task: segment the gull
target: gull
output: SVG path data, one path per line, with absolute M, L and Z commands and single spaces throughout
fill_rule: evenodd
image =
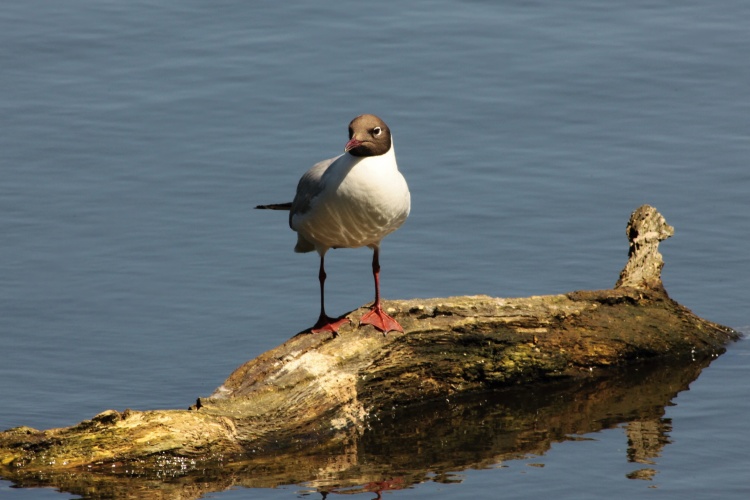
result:
M 353 119 L 348 126 L 349 138 L 342 155 L 316 163 L 300 179 L 294 199 L 291 203 L 259 205 L 257 209 L 289 210 L 289 225 L 297 234 L 297 242 L 294 251 L 302 253 L 316 251 L 320 258 L 319 276 L 320 290 L 320 317 L 310 331 L 316 333 L 327 331 L 335 334 L 343 324 L 351 321 L 345 317 L 332 318 L 325 313 L 324 288 L 326 277 L 324 262 L 326 253 L 331 248 L 356 248 L 367 246 L 373 250 L 372 269 L 375 286 L 375 300 L 371 308 L 360 320 L 360 325 L 369 324 L 384 333 L 403 330 L 400 324 L 383 310 L 380 297 L 379 275 L 380 271 L 379 256 L 381 240 L 403 224 L 410 212 L 410 194 L 407 183 L 397 167 L 390 128 L 376 115 L 364 114 Z

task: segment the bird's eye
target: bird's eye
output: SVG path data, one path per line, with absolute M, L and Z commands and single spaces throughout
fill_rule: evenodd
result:
M 375 127 L 373 130 L 373 134 L 376 136 L 378 136 L 382 133 L 382 129 L 379 127 Z

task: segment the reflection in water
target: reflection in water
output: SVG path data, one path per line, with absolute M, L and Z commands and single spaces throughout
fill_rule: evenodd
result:
M 628 422 L 626 429 L 628 440 L 627 458 L 629 462 L 652 465 L 656 463 L 653 459 L 659 457 L 662 449 L 666 444 L 670 443 L 669 434 L 672 428 L 670 419 L 660 418 L 648 420 L 636 420 Z M 657 472 L 654 468 L 644 468 L 629 473 L 626 477 L 633 479 L 640 479 L 651 480 Z
M 163 469 L 158 471 L 142 470 L 134 463 L 104 470 L 70 471 L 66 474 L 36 476 L 33 471 L 2 471 L 3 475 L 23 486 L 50 486 L 91 497 L 119 498 L 135 491 L 142 492 L 141 498 L 197 498 L 207 493 L 240 486 L 257 488 L 299 483 L 324 495 L 370 492 L 379 496 L 382 491 L 406 488 L 427 481 L 455 481 L 449 473 L 470 468 L 487 468 L 506 461 L 544 453 L 556 442 L 581 439 L 582 435 L 625 424 L 628 439 L 627 458 L 632 462 L 652 466 L 669 440 L 671 422 L 664 418 L 665 408 L 676 395 L 690 385 L 713 358 L 664 361 L 633 366 L 627 369 L 602 371 L 578 380 L 556 381 L 466 397 L 451 398 L 408 408 L 387 408 L 370 415 L 367 429 L 359 436 L 353 431 L 347 442 L 334 447 L 318 446 L 310 441 L 272 456 L 255 457 L 252 453 L 219 461 L 213 466 L 192 466 L 189 461 L 176 462 L 165 457 Z M 648 467 L 629 474 L 632 479 L 650 479 L 657 471 Z
M 671 419 L 654 419 L 652 420 L 640 420 L 632 421 L 627 424 L 626 430 L 628 438 L 628 461 L 643 464 L 654 464 L 653 458 L 660 456 L 661 449 L 670 442 L 668 434 L 671 430 Z

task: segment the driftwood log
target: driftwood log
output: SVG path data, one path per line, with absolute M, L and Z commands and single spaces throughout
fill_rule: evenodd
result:
M 731 329 L 700 318 L 668 297 L 659 277 L 663 263 L 657 244 L 674 233 L 654 207 L 642 206 L 632 214 L 626 230 L 630 241 L 629 259 L 614 289 L 512 299 L 478 296 L 388 301 L 388 309 L 406 330 L 383 335 L 370 327 L 355 327 L 366 307 L 350 312 L 351 323 L 334 336 L 302 333 L 239 367 L 214 393 L 185 410 L 125 411 L 108 410 L 75 426 L 41 431 L 22 426 L 0 433 L 0 476 L 23 486 L 52 485 L 71 492 L 98 492 L 113 497 L 159 484 L 159 498 L 188 498 L 237 485 L 260 486 L 305 482 L 323 491 L 349 485 L 372 491 L 408 486 L 432 474 L 495 463 L 527 453 L 543 453 L 551 443 L 573 433 L 590 432 L 626 420 L 633 442 L 645 442 L 633 454 L 653 457 L 661 445 L 639 440 L 639 428 L 652 437 L 665 405 L 739 334 Z M 457 422 L 470 423 L 475 419 L 483 425 L 471 426 L 470 439 L 487 445 L 473 450 L 455 433 Z M 543 439 L 531 440 L 528 435 L 537 432 L 541 421 L 548 426 Z M 611 423 L 612 405 L 621 407 L 623 419 Z M 392 470 L 402 470 L 400 477 L 387 479 Z M 439 449 L 430 446 L 435 438 L 441 442 Z

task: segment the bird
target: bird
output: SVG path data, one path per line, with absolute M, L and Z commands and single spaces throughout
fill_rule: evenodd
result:
M 325 257 L 328 249 L 368 247 L 373 250 L 372 269 L 375 287 L 375 299 L 369 311 L 360 318 L 360 325 L 369 324 L 386 334 L 390 331 L 404 332 L 403 327 L 383 310 L 380 292 L 380 270 L 379 257 L 381 242 L 385 237 L 400 227 L 408 217 L 411 207 L 409 188 L 397 165 L 391 131 L 382 119 L 372 114 L 364 114 L 354 118 L 348 125 L 348 137 L 343 154 L 314 164 L 300 179 L 292 202 L 256 206 L 256 209 L 289 210 L 289 226 L 298 234 L 294 251 L 300 253 L 316 251 L 319 256 L 320 316 L 311 329 L 311 333 L 330 332 L 336 334 L 341 326 L 351 321 L 345 317 L 330 318 L 325 311 Z

